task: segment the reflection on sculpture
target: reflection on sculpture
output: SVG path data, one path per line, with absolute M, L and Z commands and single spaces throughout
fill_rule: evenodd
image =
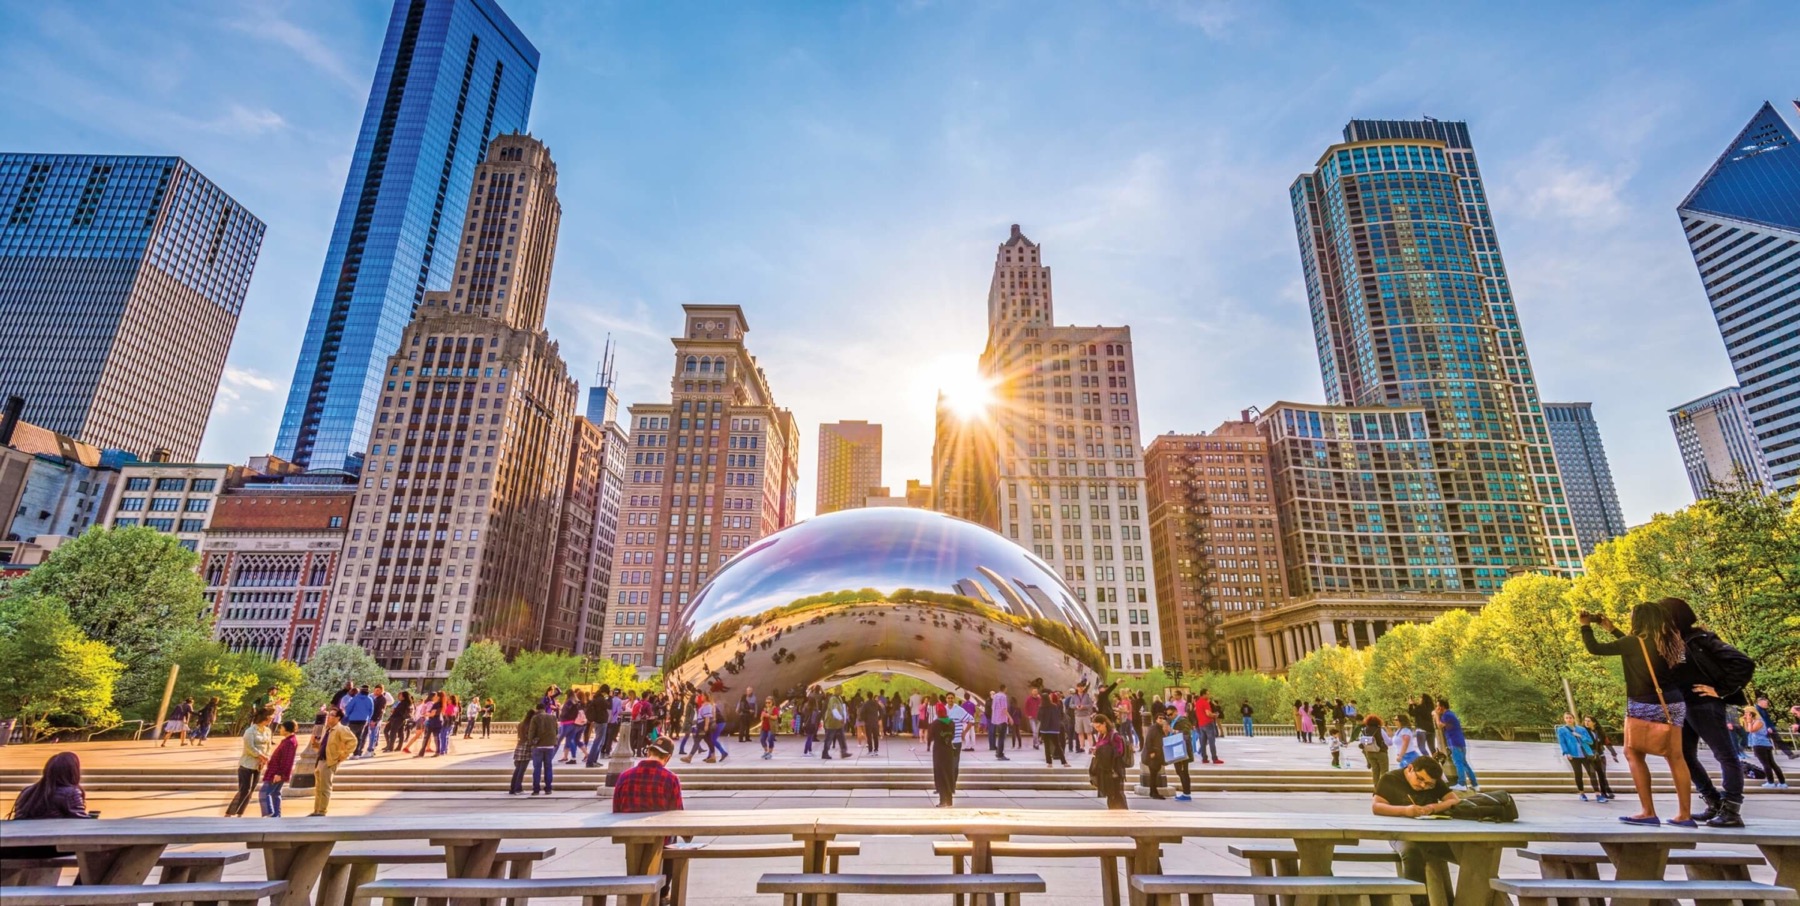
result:
M 985 527 L 942 514 L 907 508 L 872 508 L 837 512 L 802 522 L 762 539 L 726 564 L 696 596 L 671 637 L 666 675 L 673 688 L 723 691 L 750 686 L 765 690 L 791 690 L 869 672 L 904 672 L 948 686 L 988 692 L 1003 682 L 1016 689 L 1037 678 L 1051 688 L 1071 688 L 1080 678 L 1104 676 L 1106 668 L 1091 614 L 1047 563 Z

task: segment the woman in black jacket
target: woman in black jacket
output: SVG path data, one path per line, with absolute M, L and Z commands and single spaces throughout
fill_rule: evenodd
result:
M 1163 706 L 1159 704 L 1155 709 L 1152 722 L 1143 736 L 1142 761 L 1150 798 L 1159 800 L 1167 798 L 1160 793 L 1163 780 L 1162 773 L 1165 762 L 1163 747 L 1163 737 L 1167 729 L 1163 719 Z
M 1127 745 L 1115 730 L 1114 720 L 1107 715 L 1096 713 L 1091 720 L 1094 735 L 1091 759 L 1089 767 L 1090 779 L 1100 797 L 1106 800 L 1108 809 L 1129 809 L 1125 794 L 1125 782 Z
M 1637 816 L 1620 816 L 1621 822 L 1646 826 L 1659 826 L 1652 791 L 1652 781 L 1646 757 L 1654 754 L 1667 759 L 1676 791 L 1678 817 L 1668 823 L 1682 827 L 1697 827 L 1690 813 L 1691 783 L 1687 767 L 1681 753 L 1680 736 L 1686 713 L 1686 697 L 1676 681 L 1674 667 L 1686 659 L 1686 647 L 1665 609 L 1655 604 L 1639 604 L 1631 612 L 1631 632 L 1606 642 L 1597 641 L 1591 624 L 1596 621 L 1616 635 L 1619 630 L 1604 616 L 1583 612 L 1579 616 L 1583 644 L 1591 654 L 1620 656 L 1626 682 L 1627 702 L 1625 744 L 1627 761 L 1642 809 Z
M 1047 766 L 1052 766 L 1053 761 L 1059 761 L 1063 767 L 1069 766 L 1066 756 L 1065 745 L 1065 713 L 1061 693 L 1049 692 L 1040 707 L 1038 732 Z
M 1744 777 L 1726 718 L 1732 705 L 1742 706 L 1748 703 L 1743 691 L 1754 672 L 1754 662 L 1698 623 L 1697 616 L 1686 600 L 1666 597 L 1656 603 L 1666 611 L 1686 647 L 1687 657 L 1673 669 L 1676 682 L 1684 691 L 1687 707 L 1682 733 L 1682 755 L 1694 785 L 1708 806 L 1696 819 L 1715 828 L 1743 827 L 1740 811 L 1743 801 Z M 1710 775 L 1698 757 L 1698 744 L 1703 740 L 1719 764 L 1724 790 L 1714 787 Z
M 12 820 L 28 820 L 99 817 L 97 813 L 89 813 L 85 807 L 85 795 L 80 783 L 80 761 L 74 752 L 62 752 L 51 757 L 44 765 L 40 779 L 20 792 L 8 817 Z M 65 854 L 53 846 L 0 847 L 0 855 L 7 859 L 29 859 L 52 858 Z

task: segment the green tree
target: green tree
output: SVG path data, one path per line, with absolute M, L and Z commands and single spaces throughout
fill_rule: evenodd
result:
M 288 712 L 297 720 L 308 720 L 347 682 L 362 684 L 386 684 L 389 680 L 386 671 L 360 646 L 340 643 L 322 645 L 301 670 L 302 682 L 294 694 Z
M 518 653 L 504 669 L 496 673 L 490 683 L 490 694 L 496 701 L 496 719 L 514 721 L 522 719 L 537 703 L 548 686 L 556 685 L 564 689 L 581 682 L 586 674 L 582 658 L 570 654 L 526 651 Z
M 1615 659 L 1590 656 L 1579 641 L 1578 610 L 1570 599 L 1574 584 L 1570 580 L 1535 574 L 1523 574 L 1510 579 L 1479 612 L 1470 627 L 1469 648 L 1511 665 L 1517 675 L 1552 700 L 1562 700 L 1562 683 L 1567 679 L 1574 697 L 1586 706 L 1613 713 L 1624 706 Z
M 258 659 L 251 655 L 232 652 L 217 641 L 193 642 L 169 659 L 180 667 L 173 699 L 193 698 L 197 708 L 213 697 L 219 698 L 218 720 L 222 725 L 229 722 L 256 688 L 260 677 Z M 134 714 L 153 718 L 159 700 L 135 702 Z
M 126 707 L 160 695 L 170 654 L 210 637 L 210 606 L 204 598 L 204 583 L 195 571 L 198 558 L 172 537 L 144 527 L 106 529 L 95 527 L 56 550 L 51 557 L 21 578 L 0 587 L 0 598 L 16 595 L 37 596 L 63 603 L 73 624 L 90 639 L 105 643 L 127 668 L 116 687 L 117 700 Z
M 1292 719 L 1294 695 L 1288 682 L 1282 678 L 1254 672 L 1218 672 L 1191 677 L 1187 687 L 1194 692 L 1204 687 L 1229 715 L 1235 716 L 1237 704 L 1248 701 L 1255 710 L 1255 716 L 1258 721 L 1272 723 L 1285 723 Z
M 1428 630 L 1423 624 L 1402 623 L 1391 628 L 1379 637 L 1371 648 L 1360 701 L 1368 712 L 1386 715 L 1399 712 L 1411 697 L 1426 691 L 1418 681 Z
M 1551 726 L 1563 710 L 1561 703 L 1538 684 L 1521 675 L 1516 666 L 1508 661 L 1484 652 L 1472 654 L 1458 661 L 1452 669 L 1449 689 L 1450 701 L 1467 729 L 1495 732 L 1510 740 L 1515 729 Z
M 37 740 L 65 728 L 114 726 L 120 718 L 113 705 L 114 686 L 123 669 L 107 644 L 88 639 L 70 618 L 64 604 L 51 598 L 17 595 L 0 598 L 0 715 L 17 716 L 30 739 Z
M 639 678 L 637 667 L 602 658 L 592 662 L 588 681 L 598 686 L 603 685 L 615 691 L 620 690 L 642 692 L 662 689 L 660 673 L 647 678 Z
M 1346 646 L 1328 645 L 1312 652 L 1288 668 L 1287 680 L 1295 697 L 1309 700 L 1316 698 L 1327 700 L 1340 698 L 1351 699 L 1361 695 L 1368 658 L 1368 649 L 1354 650 Z
M 496 676 L 507 667 L 504 651 L 493 641 L 481 641 L 467 647 L 457 659 L 443 687 L 446 691 L 464 700 L 492 695 L 491 684 Z

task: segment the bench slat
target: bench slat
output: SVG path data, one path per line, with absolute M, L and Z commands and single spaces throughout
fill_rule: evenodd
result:
M 334 851 L 329 858 L 329 863 L 338 865 L 349 864 L 439 864 L 445 862 L 446 856 L 442 851 L 407 850 L 403 851 Z M 547 859 L 558 851 L 552 846 L 509 847 L 498 850 L 494 858 L 496 862 L 506 862 Z
M 1087 843 L 1081 842 L 1031 842 L 995 841 L 990 846 L 990 853 L 997 858 L 1078 858 L 1129 857 L 1135 854 L 1135 844 L 1127 841 Z M 969 841 L 935 841 L 933 847 L 935 856 L 971 856 L 975 845 Z
M 804 841 L 777 841 L 773 842 L 723 844 L 719 843 L 677 843 L 664 847 L 665 858 L 705 859 L 801 857 L 805 855 L 806 847 Z M 831 856 L 849 856 L 860 855 L 860 841 L 832 841 L 826 842 L 826 855 Z
M 1759 853 L 1724 851 L 1700 850 L 1673 850 L 1668 854 L 1668 865 L 1706 865 L 1751 866 L 1763 865 L 1766 861 Z
M 1389 846 L 1339 846 L 1333 852 L 1333 860 L 1347 862 L 1399 862 L 1400 856 Z M 1234 845 L 1227 848 L 1231 854 L 1247 860 L 1297 860 L 1300 856 L 1295 848 L 1276 845 Z
M 1623 881 L 1495 879 L 1490 883 L 1494 890 L 1514 896 L 1532 898 L 1599 898 L 1719 900 L 1742 899 L 1786 901 L 1800 900 L 1800 896 L 1794 889 L 1741 881 Z
M 1045 881 L 1037 874 L 945 875 L 832 874 L 765 874 L 758 880 L 757 891 L 763 893 L 918 894 L 999 893 L 1040 893 L 1046 891 Z
M 1195 875 L 1132 875 L 1129 882 L 1132 888 L 1148 894 L 1165 895 L 1193 893 L 1303 896 L 1308 895 L 1425 895 L 1426 887 L 1422 884 L 1396 878 L 1362 877 L 1253 877 Z
M 132 906 L 143 903 L 160 904 L 202 901 L 257 901 L 285 893 L 288 886 L 285 881 L 263 882 L 216 882 L 185 884 L 147 885 L 40 886 L 7 888 L 4 893 L 7 906 Z
M 165 851 L 156 864 L 161 867 L 180 867 L 221 866 L 234 864 L 248 860 L 251 854 L 246 851 L 204 850 L 194 851 Z
M 353 896 L 359 901 L 374 898 L 473 898 L 477 899 L 641 895 L 659 892 L 664 882 L 663 876 L 566 877 L 521 879 L 389 879 L 373 881 L 359 886 Z

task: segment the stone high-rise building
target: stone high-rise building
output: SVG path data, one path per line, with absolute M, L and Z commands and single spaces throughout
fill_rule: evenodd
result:
M 474 175 L 451 289 L 428 293 L 386 366 L 326 640 L 361 644 L 398 679 L 423 680 L 447 675 L 460 651 L 476 640 L 494 640 L 510 653 L 539 646 L 558 592 L 559 528 L 568 481 L 578 390 L 543 323 L 560 218 L 556 168 L 545 145 L 524 134 L 496 137 Z
M 988 299 L 989 337 L 980 359 L 981 372 L 993 383 L 995 403 L 990 411 L 999 465 L 996 499 L 1001 532 L 1052 564 L 1093 612 L 1103 632 L 1105 650 L 1114 669 L 1139 672 L 1162 663 L 1157 600 L 1150 570 L 1147 508 L 1129 327 L 1055 325 L 1050 269 L 1040 261 L 1040 248 L 1013 225 L 1009 238 L 998 247 Z M 934 478 L 940 500 L 947 491 L 942 474 Z
M 1544 403 L 1544 415 L 1550 431 L 1571 514 L 1584 558 L 1592 554 L 1597 545 L 1628 532 L 1597 424 L 1593 416 L 1591 403 L 1574 403 Z
M 936 402 L 934 443 L 932 452 L 931 503 L 934 510 L 995 529 L 1000 528 L 998 499 L 998 455 L 995 438 L 995 424 L 990 413 L 963 413 L 940 391 Z
M 1785 119 L 1774 104 L 1765 103 L 1678 207 L 1680 218 L 1739 384 L 1738 391 L 1767 471 L 1768 488 L 1785 489 L 1800 485 L 1800 332 L 1792 328 L 1800 313 L 1800 143 L 1794 119 Z M 1800 101 L 1789 114 L 1800 117 Z
M 794 522 L 797 503 L 799 432 L 791 412 L 778 406 L 763 371 L 744 343 L 748 323 L 738 305 L 684 305 L 684 334 L 675 338 L 670 401 L 629 406 L 630 448 L 613 583 L 601 654 L 619 663 L 637 665 L 646 672 L 661 666 L 669 633 L 693 595 L 723 563 L 759 539 Z
M 601 367 L 597 383 L 589 391 L 585 421 L 600 427 L 601 434 L 600 481 L 593 519 L 592 552 L 588 567 L 587 583 L 589 598 L 578 625 L 576 654 L 599 656 L 604 647 L 605 616 L 611 596 L 629 442 L 628 434 L 618 421 L 618 402 L 614 389 L 616 382 L 610 343 L 607 356 Z
M 1290 191 L 1327 400 L 1337 406 L 1422 408 L 1436 443 L 1453 560 L 1464 566 L 1468 591 L 1492 593 L 1517 569 L 1579 571 L 1581 558 L 1481 177 L 1465 123 L 1428 119 L 1417 121 L 1352 120 L 1344 131 L 1344 142 L 1327 148 L 1314 171 L 1297 177 Z
M 1721 489 L 1746 486 L 1766 492 L 1773 485 L 1739 387 L 1731 387 L 1674 408 L 1668 413 L 1695 500 L 1705 499 Z
M 1226 668 L 1228 662 L 1221 625 L 1227 617 L 1279 606 L 1287 600 L 1286 580 L 1267 440 L 1249 418 L 1225 423 L 1209 434 L 1164 434 L 1153 439 L 1145 453 L 1152 561 L 1155 572 L 1164 657 L 1191 673 Z
M 165 459 L 190 462 L 198 453 L 264 234 L 264 224 L 182 158 L 166 157 L 0 153 L 0 319 L 7 333 L 0 357 L 0 398 L 22 396 L 28 422 L 98 447 L 123 449 L 148 459 L 163 449 Z
M 861 507 L 873 489 L 882 486 L 882 426 L 864 421 L 844 421 L 820 424 L 819 430 L 816 514 L 821 515 L 845 509 Z
M 458 232 L 478 169 L 496 136 L 526 130 L 540 55 L 494 0 L 395 0 L 279 429 L 275 454 L 307 467 L 359 470 L 375 421 L 389 359 L 400 347 L 403 333 L 428 292 L 448 291 L 467 274 L 457 248 L 468 240 Z

